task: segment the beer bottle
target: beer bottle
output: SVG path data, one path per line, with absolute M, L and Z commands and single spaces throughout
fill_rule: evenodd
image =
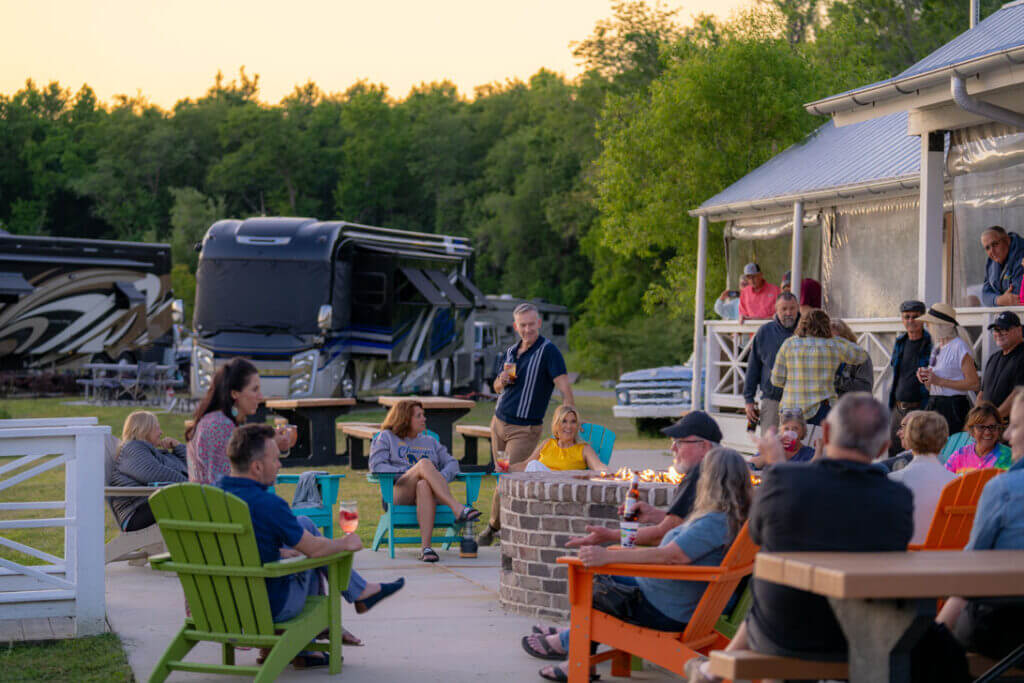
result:
M 632 474 L 631 484 L 624 503 L 623 514 L 623 520 L 629 522 L 635 522 L 639 513 L 638 505 L 639 499 L 639 473 L 635 471 Z

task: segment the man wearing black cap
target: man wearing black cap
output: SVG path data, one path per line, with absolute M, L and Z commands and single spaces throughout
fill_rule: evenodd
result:
M 658 545 L 665 533 L 681 524 L 693 508 L 703 458 L 711 450 L 720 444 L 722 437 L 721 431 L 715 420 L 703 411 L 692 411 L 661 432 L 672 439 L 671 448 L 674 458 L 673 465 L 676 471 L 687 474 L 678 487 L 668 512 L 662 511 L 645 502 L 636 503 L 639 514 L 638 521 L 650 525 L 639 529 L 636 540 L 637 545 Z M 599 526 L 586 526 L 587 536 L 572 538 L 566 543 L 567 547 L 619 542 L 620 530 Z
M 900 307 L 901 320 L 906 332 L 898 337 L 895 343 L 890 363 L 892 370 L 892 385 L 889 397 L 890 421 L 890 457 L 897 455 L 900 449 L 900 439 L 897 433 L 905 415 L 911 411 L 923 408 L 929 397 L 929 391 L 918 379 L 916 374 L 918 367 L 928 367 L 932 346 L 932 341 L 922 322 L 916 320 L 927 311 L 925 305 L 922 301 L 910 300 L 903 302 Z
M 977 398 L 976 404 L 985 401 L 995 404 L 1003 418 L 1008 418 L 1012 401 L 1013 389 L 1024 382 L 1024 335 L 1019 317 L 1013 312 L 1005 311 L 1000 313 L 987 328 L 992 331 L 994 340 L 1000 349 L 989 357 L 985 365 L 982 383 L 982 389 Z

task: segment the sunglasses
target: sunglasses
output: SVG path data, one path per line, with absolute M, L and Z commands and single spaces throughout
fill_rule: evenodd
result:
M 1002 425 L 997 424 L 995 425 L 975 425 L 971 428 L 982 432 L 997 433 L 1003 429 Z

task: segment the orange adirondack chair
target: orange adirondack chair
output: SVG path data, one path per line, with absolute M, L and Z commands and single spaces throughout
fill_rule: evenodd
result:
M 985 484 L 1001 472 L 995 468 L 988 468 L 967 473 L 948 483 L 943 489 L 923 544 L 910 544 L 908 550 L 924 551 L 931 550 L 962 550 L 969 539 L 978 503 Z
M 612 675 L 629 677 L 631 655 L 635 655 L 681 675 L 686 661 L 700 654 L 725 647 L 729 640 L 715 631 L 715 624 L 742 578 L 751 573 L 758 548 L 751 540 L 745 523 L 721 564 L 716 567 L 680 565 L 616 564 L 586 569 L 577 557 L 561 557 L 558 562 L 568 565 L 568 588 L 571 611 L 568 675 L 570 683 L 586 683 L 591 665 L 612 659 Z M 684 632 L 665 632 L 629 624 L 592 608 L 593 577 L 598 574 L 698 581 L 705 581 L 709 584 Z M 595 655 L 590 654 L 591 640 L 610 646 L 613 650 Z

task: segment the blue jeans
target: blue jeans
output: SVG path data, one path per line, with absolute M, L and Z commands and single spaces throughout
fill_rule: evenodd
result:
M 667 617 L 656 608 L 643 594 L 634 577 L 598 575 L 594 577 L 593 607 L 599 611 L 609 614 L 630 623 L 652 629 L 672 632 L 685 630 L 686 624 Z M 559 633 L 560 641 L 566 652 L 569 647 L 569 629 L 562 629 Z M 615 593 L 619 599 L 611 600 L 605 597 Z
M 325 569 L 310 569 L 289 576 L 289 584 L 287 597 L 281 609 L 271 616 L 275 622 L 286 621 L 296 617 L 302 610 L 308 597 L 316 595 L 323 595 L 323 582 L 320 578 L 325 576 Z M 342 591 L 342 597 L 349 603 L 354 602 L 366 588 L 366 581 L 353 569 L 346 591 Z M 322 535 L 312 520 L 304 516 L 297 516 L 297 521 L 303 529 L 317 536 Z

